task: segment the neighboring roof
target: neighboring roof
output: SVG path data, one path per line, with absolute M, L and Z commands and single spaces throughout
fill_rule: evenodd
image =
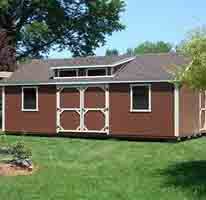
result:
M 167 54 L 149 54 L 138 56 L 134 59 L 124 65 L 113 77 L 85 78 L 51 79 L 51 67 L 58 66 L 75 65 L 73 66 L 81 65 L 111 65 L 124 59 L 128 58 L 128 56 L 104 57 L 93 57 L 79 58 L 59 60 L 55 59 L 47 60 L 33 60 L 31 63 L 22 65 L 20 67 L 8 80 L 2 83 L 9 85 L 18 84 L 63 84 L 80 84 L 99 83 L 134 82 L 158 82 L 162 81 L 164 82 L 172 80 L 174 77 L 171 71 L 177 66 L 181 66 L 186 64 L 190 61 L 183 56 L 172 53 Z

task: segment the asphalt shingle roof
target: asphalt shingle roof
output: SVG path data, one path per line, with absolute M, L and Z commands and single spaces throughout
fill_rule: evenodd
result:
M 129 62 L 116 73 L 114 77 L 84 78 L 54 79 L 50 78 L 52 77 L 51 67 L 62 66 L 99 65 L 111 65 L 124 59 L 128 58 L 128 56 L 104 57 L 88 57 L 84 58 L 64 59 L 38 60 L 34 60 L 30 63 L 21 65 L 17 71 L 7 80 L 6 79 L 6 84 L 12 84 L 16 83 L 20 84 L 33 83 L 55 83 L 62 82 L 70 84 L 80 83 L 101 82 L 113 82 L 148 81 L 168 81 L 173 79 L 173 74 L 170 72 L 177 66 L 181 66 L 186 64 L 190 61 L 183 56 L 172 53 L 167 54 L 149 54 L 138 56 L 133 60 Z

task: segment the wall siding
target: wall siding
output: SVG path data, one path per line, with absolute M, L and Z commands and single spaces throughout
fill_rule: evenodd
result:
M 170 138 L 174 137 L 174 94 L 173 85 L 168 83 L 153 83 L 151 96 L 152 102 L 152 112 L 148 113 L 130 113 L 130 84 L 111 84 L 109 96 L 110 98 L 110 132 L 111 136 L 126 136 L 160 138 Z M 39 112 L 21 112 L 21 87 L 6 87 L 6 131 L 11 132 L 17 132 L 36 133 L 40 134 L 43 133 L 56 134 L 56 88 L 53 86 L 41 86 L 39 89 Z M 95 115 L 86 116 L 85 122 L 89 128 L 95 129 L 99 129 L 103 127 L 102 119 Z M 102 91 L 100 91 L 93 96 L 93 91 L 88 91 L 89 97 L 91 92 L 91 96 L 89 99 L 93 101 L 85 103 L 88 104 L 93 103 L 100 98 Z M 66 119 L 62 119 L 62 123 L 66 126 L 68 122 L 68 118 Z M 70 95 L 66 95 L 64 101 L 66 102 L 70 99 Z M 76 125 L 71 128 L 76 128 Z
M 174 137 L 174 89 L 172 84 L 166 83 L 153 83 L 151 89 L 151 100 L 152 112 L 148 113 L 134 112 L 135 113 L 130 112 L 130 84 L 114 84 L 110 85 L 110 133 L 115 136 L 116 135 L 125 136 L 129 135 L 130 136 L 152 137 L 156 138 L 161 137 Z
M 184 86 L 180 88 L 180 97 L 179 101 L 180 103 L 179 105 L 180 109 L 180 137 L 185 136 L 190 136 L 199 133 L 199 92 L 197 91 L 195 91 L 185 86 Z
M 46 86 L 39 87 L 39 111 L 37 112 L 22 112 L 21 109 L 21 87 L 14 87 L 10 86 L 12 87 L 6 87 L 5 90 L 5 101 L 6 105 L 5 110 L 5 128 L 7 132 L 14 132 L 37 133 L 42 133 L 55 134 L 56 130 L 56 87 L 52 87 Z

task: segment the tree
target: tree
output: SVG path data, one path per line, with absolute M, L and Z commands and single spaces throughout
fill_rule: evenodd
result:
M 135 48 L 134 51 L 135 54 L 139 54 L 154 53 L 167 53 L 171 51 L 172 49 L 172 45 L 169 43 L 168 43 L 161 41 L 155 43 L 147 41 L 145 42 L 144 42 Z
M 134 51 L 134 49 L 130 48 L 129 47 L 126 51 L 126 54 L 132 56 L 135 54 Z
M 190 60 L 189 64 L 184 66 L 179 70 L 177 71 L 176 80 L 177 81 L 183 83 L 185 83 L 191 87 L 196 89 L 205 90 L 206 88 L 206 28 L 201 28 L 194 31 L 192 31 L 188 38 L 183 42 L 179 48 L 179 51 L 190 59 Z
M 14 47 L 10 45 L 10 43 L 9 39 L 6 35 L 6 34 L 2 32 L 2 34 L 0 31 L 0 62 L 1 70 L 4 71 L 14 71 L 16 68 L 16 59 L 15 54 L 16 52 Z
M 16 50 L 16 56 L 17 60 L 27 57 L 33 58 L 34 57 L 40 57 L 48 53 L 51 48 L 55 48 L 59 50 L 66 49 L 72 52 L 74 56 L 78 56 L 93 55 L 94 50 L 98 47 L 105 44 L 105 37 L 112 34 L 115 31 L 119 31 L 125 28 L 120 22 L 120 14 L 124 9 L 125 4 L 123 0 L 0 0 L 0 32 L 5 35 L 10 46 Z
M 116 49 L 107 49 L 105 55 L 108 56 L 118 56 L 119 55 L 119 51 Z

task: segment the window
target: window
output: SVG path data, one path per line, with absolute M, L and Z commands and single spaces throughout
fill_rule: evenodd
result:
M 53 72 L 53 77 L 54 79 L 73 78 L 80 78 L 87 77 L 85 78 L 91 77 L 95 77 L 112 76 L 113 74 L 113 69 L 108 67 L 98 68 L 80 68 L 76 67 L 78 68 L 74 68 L 66 69 L 68 68 L 54 69 Z
M 76 77 L 77 75 L 77 70 L 60 70 L 58 76 L 59 77 Z
M 23 87 L 22 90 L 22 111 L 38 111 L 38 88 L 36 87 Z
M 86 70 L 84 69 L 78 69 L 78 76 L 81 77 L 86 76 Z
M 58 70 L 54 70 L 54 77 L 58 77 Z
M 113 68 L 107 68 L 107 72 L 108 74 L 107 75 L 111 76 L 113 73 Z
M 87 74 L 87 76 L 106 76 L 107 75 L 106 70 L 107 69 L 88 69 Z
M 147 84 L 143 84 L 145 85 L 131 85 L 130 93 L 131 97 L 131 111 L 134 112 L 151 112 L 151 85 Z

